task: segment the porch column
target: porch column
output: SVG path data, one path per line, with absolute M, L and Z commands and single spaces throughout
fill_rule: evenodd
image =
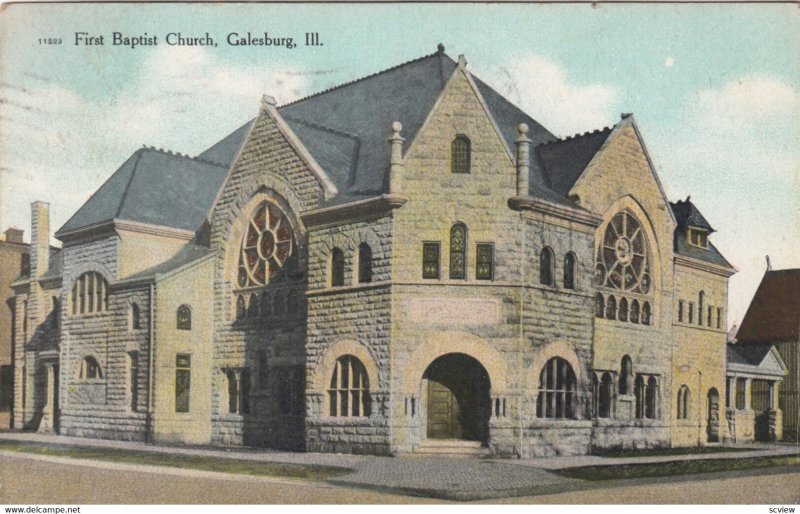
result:
M 726 377 L 726 408 L 732 408 L 734 401 L 733 395 L 735 394 L 735 377 L 728 376 L 730 377 Z
M 752 378 L 745 378 L 745 393 L 744 410 L 752 410 L 751 397 L 751 392 Z
M 45 364 L 46 374 L 46 382 L 45 403 L 43 407 L 42 416 L 38 429 L 38 432 L 52 432 L 54 428 L 54 407 L 53 403 L 54 389 L 54 364 L 52 363 Z

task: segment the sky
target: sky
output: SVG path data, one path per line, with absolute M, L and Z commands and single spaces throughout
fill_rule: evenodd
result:
M 262 93 L 283 103 L 436 51 L 439 42 L 453 59 L 464 53 L 471 72 L 486 81 L 559 137 L 615 124 L 623 112 L 633 112 L 670 201 L 690 197 L 717 231 L 710 239 L 739 271 L 730 281 L 729 325 L 741 320 L 766 267 L 765 254 L 770 256 L 774 269 L 800 267 L 800 22 L 800 11 L 794 4 L 598 4 L 366 4 L 213 4 L 15 4 L 0 11 L 0 231 L 12 225 L 30 231 L 30 202 L 40 199 L 50 203 L 52 231 L 56 231 L 137 148 L 147 144 L 195 155 L 257 114 Z M 225 39 L 230 33 L 292 37 L 297 46 L 230 46 Z M 164 41 L 167 33 L 214 38 L 217 46 L 170 46 Z M 158 37 L 158 45 L 111 45 L 114 31 L 126 37 Z M 104 38 L 104 45 L 75 45 L 77 31 Z M 306 32 L 318 33 L 322 46 L 304 46 Z M 46 44 L 45 38 L 61 39 L 61 44 Z

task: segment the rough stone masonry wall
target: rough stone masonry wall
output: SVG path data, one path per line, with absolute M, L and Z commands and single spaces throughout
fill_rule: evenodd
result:
M 235 318 L 235 300 L 233 292 L 234 272 L 229 259 L 236 259 L 241 245 L 240 235 L 236 234 L 235 226 L 250 215 L 242 210 L 256 194 L 262 193 L 280 204 L 295 225 L 301 271 L 305 270 L 306 236 L 299 220 L 300 214 L 316 205 L 323 197 L 321 184 L 292 148 L 271 118 L 263 112 L 258 118 L 225 184 L 211 217 L 211 247 L 219 252 L 215 262 L 214 349 L 212 367 L 212 441 L 221 444 L 251 444 L 287 448 L 303 448 L 304 416 L 278 416 L 274 396 L 267 392 L 255 391 L 251 413 L 248 418 L 227 414 L 227 384 L 223 367 L 249 367 L 257 374 L 255 366 L 258 352 L 265 351 L 270 355 L 270 367 L 274 372 L 276 366 L 300 365 L 304 364 L 305 323 L 303 318 L 305 277 L 295 281 L 290 285 L 300 289 L 298 314 L 262 327 L 257 323 L 236 323 Z M 271 286 L 266 289 L 273 293 Z
M 100 272 L 109 283 L 115 279 L 118 262 L 118 237 L 110 236 L 101 239 L 65 246 L 62 297 L 63 313 L 62 317 L 61 374 L 61 434 L 127 440 L 144 440 L 146 435 L 145 402 L 147 395 L 147 359 L 149 339 L 149 289 L 125 290 L 110 290 L 108 296 L 108 310 L 97 313 L 71 315 L 70 293 L 73 283 L 83 273 L 89 271 Z M 130 371 L 129 352 L 139 352 L 138 394 L 140 407 L 134 412 L 131 408 Z M 79 379 L 80 362 L 87 356 L 95 357 L 102 371 L 102 379 Z M 141 329 L 131 331 L 129 321 L 130 309 L 133 302 L 139 305 Z
M 307 438 L 309 451 L 381 454 L 388 454 L 390 450 L 388 422 L 391 288 L 387 283 L 390 277 L 391 261 L 391 218 L 387 215 L 374 220 L 355 222 L 345 225 L 313 231 L 309 239 L 309 280 L 307 357 L 309 390 L 317 380 L 327 390 L 332 370 L 322 362 L 327 357 L 330 363 L 342 355 L 329 355 L 333 347 L 342 348 L 341 344 L 358 345 L 367 353 L 378 371 L 378 381 L 370 384 L 371 415 L 367 417 L 330 417 L 326 390 L 308 391 L 307 404 Z M 345 286 L 330 287 L 330 255 L 333 247 L 338 247 L 345 253 Z M 368 284 L 358 284 L 358 248 L 361 243 L 369 244 L 372 251 L 372 281 Z
M 520 452 L 523 457 L 585 454 L 589 452 L 592 422 L 591 403 L 591 371 L 593 358 L 593 308 L 594 302 L 593 269 L 593 235 L 586 226 L 571 225 L 563 221 L 549 222 L 533 217 L 526 219 L 523 269 L 525 288 L 524 301 L 521 319 L 523 330 L 523 343 L 519 357 L 520 395 L 522 409 L 519 415 L 521 425 L 525 427 Z M 565 420 L 537 418 L 536 409 L 538 383 L 542 366 L 552 357 L 568 358 L 571 354 L 577 357 L 578 369 L 573 370 L 579 378 L 577 419 Z M 554 254 L 552 286 L 540 284 L 540 254 L 544 247 L 549 247 Z M 575 290 L 564 288 L 564 257 L 571 252 L 576 256 Z

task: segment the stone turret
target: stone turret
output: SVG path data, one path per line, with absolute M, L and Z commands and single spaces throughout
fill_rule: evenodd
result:
M 517 176 L 517 186 L 516 193 L 518 197 L 528 196 L 529 192 L 530 147 L 531 145 L 531 139 L 526 136 L 529 130 L 528 124 L 522 123 L 517 126 L 518 136 L 515 141 L 517 153 L 517 162 L 516 166 Z
M 394 121 L 391 126 L 393 133 L 389 139 L 391 147 L 390 167 L 389 188 L 389 194 L 396 194 L 400 193 L 400 183 L 403 166 L 402 156 L 403 144 L 405 140 L 400 134 L 403 127 L 399 121 Z

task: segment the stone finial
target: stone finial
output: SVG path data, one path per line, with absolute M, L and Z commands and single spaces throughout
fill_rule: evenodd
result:
M 621 119 L 623 120 L 629 118 L 634 114 L 632 113 L 621 113 Z
M 466 67 L 468 63 L 464 55 L 462 54 L 461 53 L 458 57 L 458 64 L 463 67 Z
M 445 50 L 445 48 L 444 44 L 440 43 L 437 46 L 437 53 L 440 54 L 444 54 Z
M 399 182 L 401 177 L 403 166 L 402 154 L 404 139 L 400 134 L 402 130 L 402 124 L 398 121 L 394 121 L 391 125 L 392 135 L 389 139 L 391 147 L 390 164 L 389 193 L 394 194 L 399 193 L 400 186 Z
M 529 129 L 528 125 L 524 123 L 520 123 L 517 127 L 518 135 L 515 141 L 517 153 L 517 197 L 529 196 L 529 184 L 530 152 L 531 140 L 527 135 Z
M 766 259 L 767 271 L 771 271 L 772 269 L 771 261 L 769 255 L 765 255 Z
M 269 106 L 273 106 L 273 107 L 277 105 L 276 99 L 270 95 L 264 94 L 263 96 L 262 94 L 261 105 L 262 109 L 266 109 Z

